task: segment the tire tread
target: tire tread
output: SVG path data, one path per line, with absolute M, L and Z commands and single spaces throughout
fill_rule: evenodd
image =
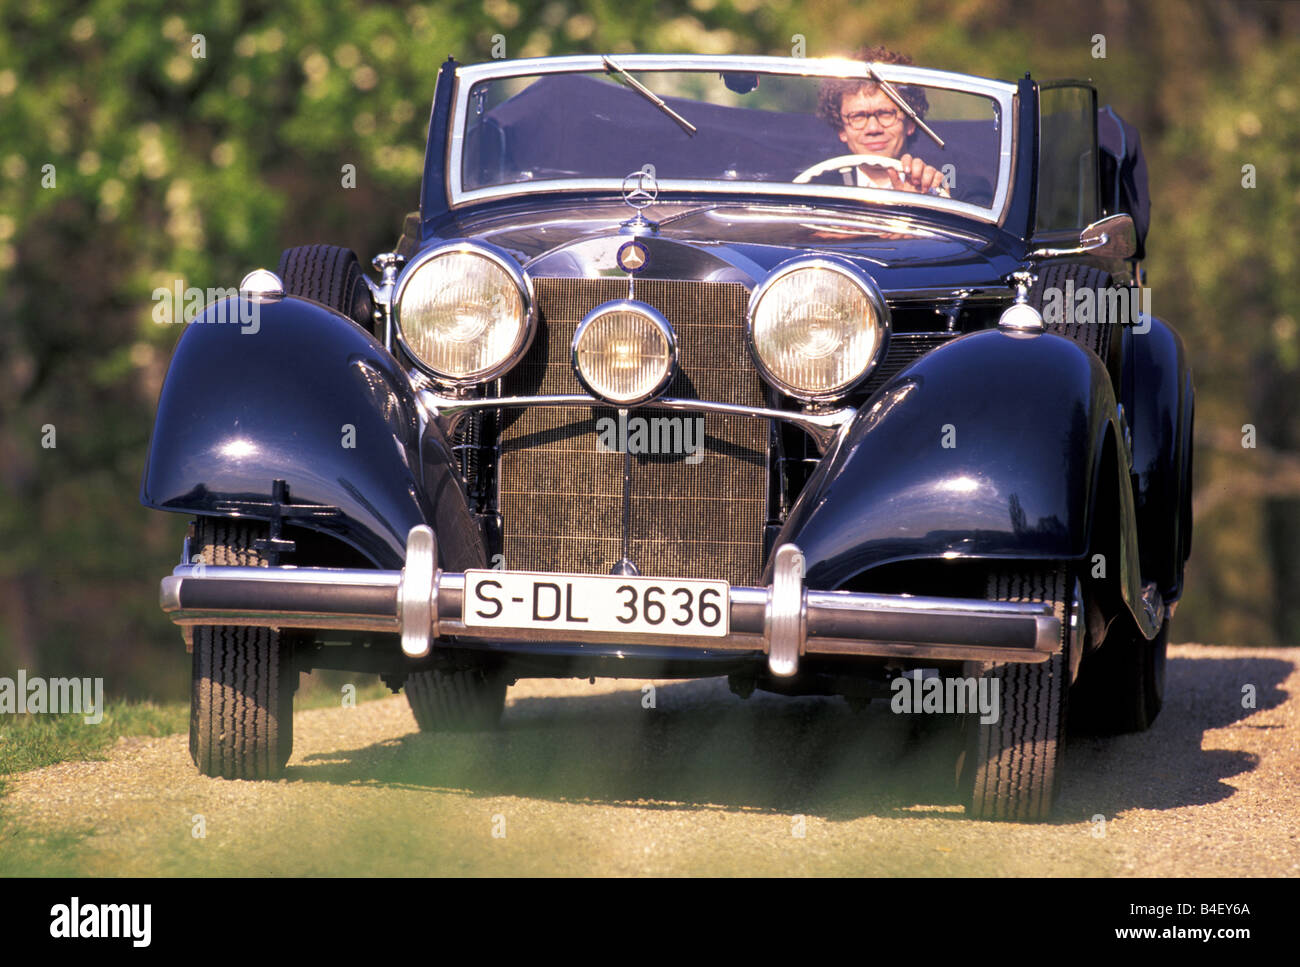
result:
M 1000 679 L 1001 712 L 996 723 L 975 723 L 967 753 L 968 814 L 975 818 L 1006 820 L 1044 820 L 1050 815 L 1061 772 L 1067 697 L 1065 679 L 1068 663 L 1065 607 L 1068 581 L 1064 569 L 995 572 L 989 577 L 988 595 L 990 599 L 1015 602 L 1051 602 L 1063 629 L 1061 651 L 1045 662 L 1034 664 L 1006 663 L 985 673 Z
M 503 711 L 507 684 L 499 673 L 479 668 L 469 668 L 450 671 L 438 670 L 414 672 L 407 679 L 405 689 L 412 712 L 421 731 L 471 731 L 492 729 L 499 723 Z
M 350 318 L 369 332 L 374 332 L 373 305 L 358 258 L 352 250 L 332 245 L 316 244 L 290 248 L 282 251 L 277 271 L 284 284 L 286 293 L 312 300 L 333 309 Z
M 230 626 L 197 626 L 194 630 L 193 666 L 191 696 L 190 752 L 201 774 L 229 779 L 270 779 L 280 775 L 292 751 L 292 652 L 276 629 Z M 201 561 L 214 565 L 267 566 L 253 545 L 257 533 L 250 525 L 219 519 L 201 519 L 195 527 Z
M 1064 292 L 1067 281 L 1073 281 L 1075 292 L 1085 287 L 1100 291 L 1111 286 L 1111 276 L 1103 270 L 1078 264 L 1060 263 L 1047 267 L 1029 293 L 1029 303 L 1041 312 L 1045 309 L 1045 296 L 1048 289 L 1056 289 Z M 1044 325 L 1045 331 L 1059 334 L 1091 350 L 1104 362 L 1108 361 L 1113 326 L 1095 322 L 1079 322 L 1049 321 L 1045 320 Z

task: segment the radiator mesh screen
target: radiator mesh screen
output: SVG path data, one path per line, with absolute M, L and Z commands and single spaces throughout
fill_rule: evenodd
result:
M 727 580 L 734 585 L 754 585 L 760 573 L 766 507 L 768 422 L 755 418 L 637 408 L 629 416 L 646 420 L 645 449 L 698 447 L 697 420 L 703 419 L 703 455 L 696 463 L 690 453 L 637 453 L 632 458 L 631 558 L 643 575 Z M 505 567 L 563 572 L 607 573 L 621 555 L 622 454 L 599 449 L 598 420 L 618 421 L 615 408 L 534 408 L 506 411 L 501 439 L 500 491 Z M 658 309 L 677 331 L 680 370 L 666 395 L 764 407 L 763 386 L 745 349 L 744 315 L 749 293 L 743 285 L 638 279 L 634 297 Z M 541 328 L 527 356 L 504 380 L 505 395 L 583 393 L 570 368 L 570 346 L 576 325 L 599 304 L 628 296 L 626 278 L 535 280 Z

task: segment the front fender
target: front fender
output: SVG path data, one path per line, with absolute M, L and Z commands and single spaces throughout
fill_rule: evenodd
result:
M 1101 546 L 1117 545 L 1120 560 L 1108 576 L 1119 581 L 1123 597 L 1139 621 L 1141 588 L 1132 495 L 1124 476 L 1122 451 L 1104 472 L 1107 437 L 1119 441 L 1115 398 L 1104 364 L 1091 353 L 1057 334 L 1024 335 L 988 330 L 961 337 L 926 355 L 881 388 L 850 426 L 841 441 L 812 476 L 775 543 L 794 542 L 805 552 L 808 586 L 836 590 L 869 569 L 904 560 L 973 558 L 1058 561 L 1083 559 L 1096 545 L 1092 532 L 1098 485 L 1117 488 L 1120 535 Z
M 1124 405 L 1132 430 L 1136 513 L 1144 576 L 1157 582 L 1166 601 L 1181 596 L 1184 565 L 1190 546 L 1192 525 L 1190 507 L 1194 387 L 1182 337 L 1164 321 L 1150 316 L 1147 330 L 1124 327 Z
M 293 520 L 348 543 L 380 568 L 400 568 L 404 562 L 406 537 L 412 525 L 429 524 L 439 535 L 440 564 L 451 570 L 482 566 L 485 559 L 482 530 L 470 510 L 445 436 L 436 425 L 423 419 L 407 378 L 387 349 L 354 322 L 316 303 L 292 297 L 257 305 L 258 326 L 229 324 L 251 309 L 234 298 L 210 304 L 179 338 L 163 387 L 141 488 L 141 502 L 155 509 L 198 515 L 268 518 L 273 479 L 285 479 L 291 504 L 316 504 L 333 510 Z

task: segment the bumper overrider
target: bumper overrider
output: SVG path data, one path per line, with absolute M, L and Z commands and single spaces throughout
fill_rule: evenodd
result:
M 469 625 L 464 620 L 465 574 L 439 570 L 435 534 L 428 526 L 416 526 L 408 534 L 406 565 L 401 571 L 288 567 L 181 565 L 161 581 L 161 608 L 179 626 L 217 625 L 381 632 L 400 635 L 402 651 L 412 659 L 425 658 L 440 639 L 454 639 L 461 648 L 478 638 L 536 653 L 552 641 L 642 645 L 765 655 L 773 676 L 795 676 L 801 655 L 860 656 L 1031 663 L 1044 661 L 1059 649 L 1062 629 L 1049 604 L 815 590 L 804 587 L 805 559 L 796 544 L 784 544 L 775 551 L 771 586 L 729 588 L 729 628 L 725 637 L 531 627 L 515 629 Z

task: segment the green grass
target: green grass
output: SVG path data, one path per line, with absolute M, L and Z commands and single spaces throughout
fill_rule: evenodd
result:
M 2 809 L 6 776 L 66 761 L 106 759 L 106 750 L 121 737 L 139 736 L 154 737 L 185 733 L 189 723 L 189 703 L 120 700 L 107 703 L 102 721 L 93 725 L 85 723 L 82 715 L 0 715 L 0 878 L 23 876 L 83 876 L 86 868 L 81 844 L 94 830 L 66 830 L 44 833 L 22 828 Z M 324 671 L 303 677 L 295 697 L 295 711 L 340 706 L 343 684 L 354 684 L 356 703 L 388 697 L 392 692 L 373 675 Z
M 87 724 L 81 715 L 34 715 L 0 716 L 0 776 L 32 770 L 65 761 L 82 761 L 105 758 L 105 750 L 121 737 L 134 736 L 156 737 L 183 733 L 188 730 L 189 706 L 187 702 L 156 703 L 149 701 L 120 700 L 107 703 L 102 721 L 96 724 Z M 295 711 L 340 706 L 343 684 L 355 683 L 357 703 L 386 697 L 392 693 L 375 676 L 340 672 L 318 672 L 304 678 L 295 697 Z M 0 778 L 0 795 L 3 795 L 3 782 Z
M 188 728 L 188 705 L 183 703 L 157 703 L 119 700 L 106 703 L 103 720 L 96 724 L 87 724 L 81 715 L 21 715 L 0 717 L 0 776 L 40 768 L 64 761 L 103 758 L 102 752 L 123 736 L 160 736 L 178 733 Z
M 0 878 L 47 876 L 85 876 L 84 854 L 80 844 L 94 832 L 88 829 L 39 833 L 21 827 L 0 809 Z
M 0 717 L 0 801 L 5 793 L 4 775 L 36 769 L 63 761 L 103 759 L 105 750 L 121 736 L 164 736 L 184 730 L 188 724 L 187 703 L 160 703 L 120 700 L 106 703 L 102 722 L 87 725 L 82 715 L 26 715 Z M 76 875 L 80 869 L 78 845 L 91 831 L 71 830 L 42 835 L 22 828 L 0 809 L 0 877 Z

